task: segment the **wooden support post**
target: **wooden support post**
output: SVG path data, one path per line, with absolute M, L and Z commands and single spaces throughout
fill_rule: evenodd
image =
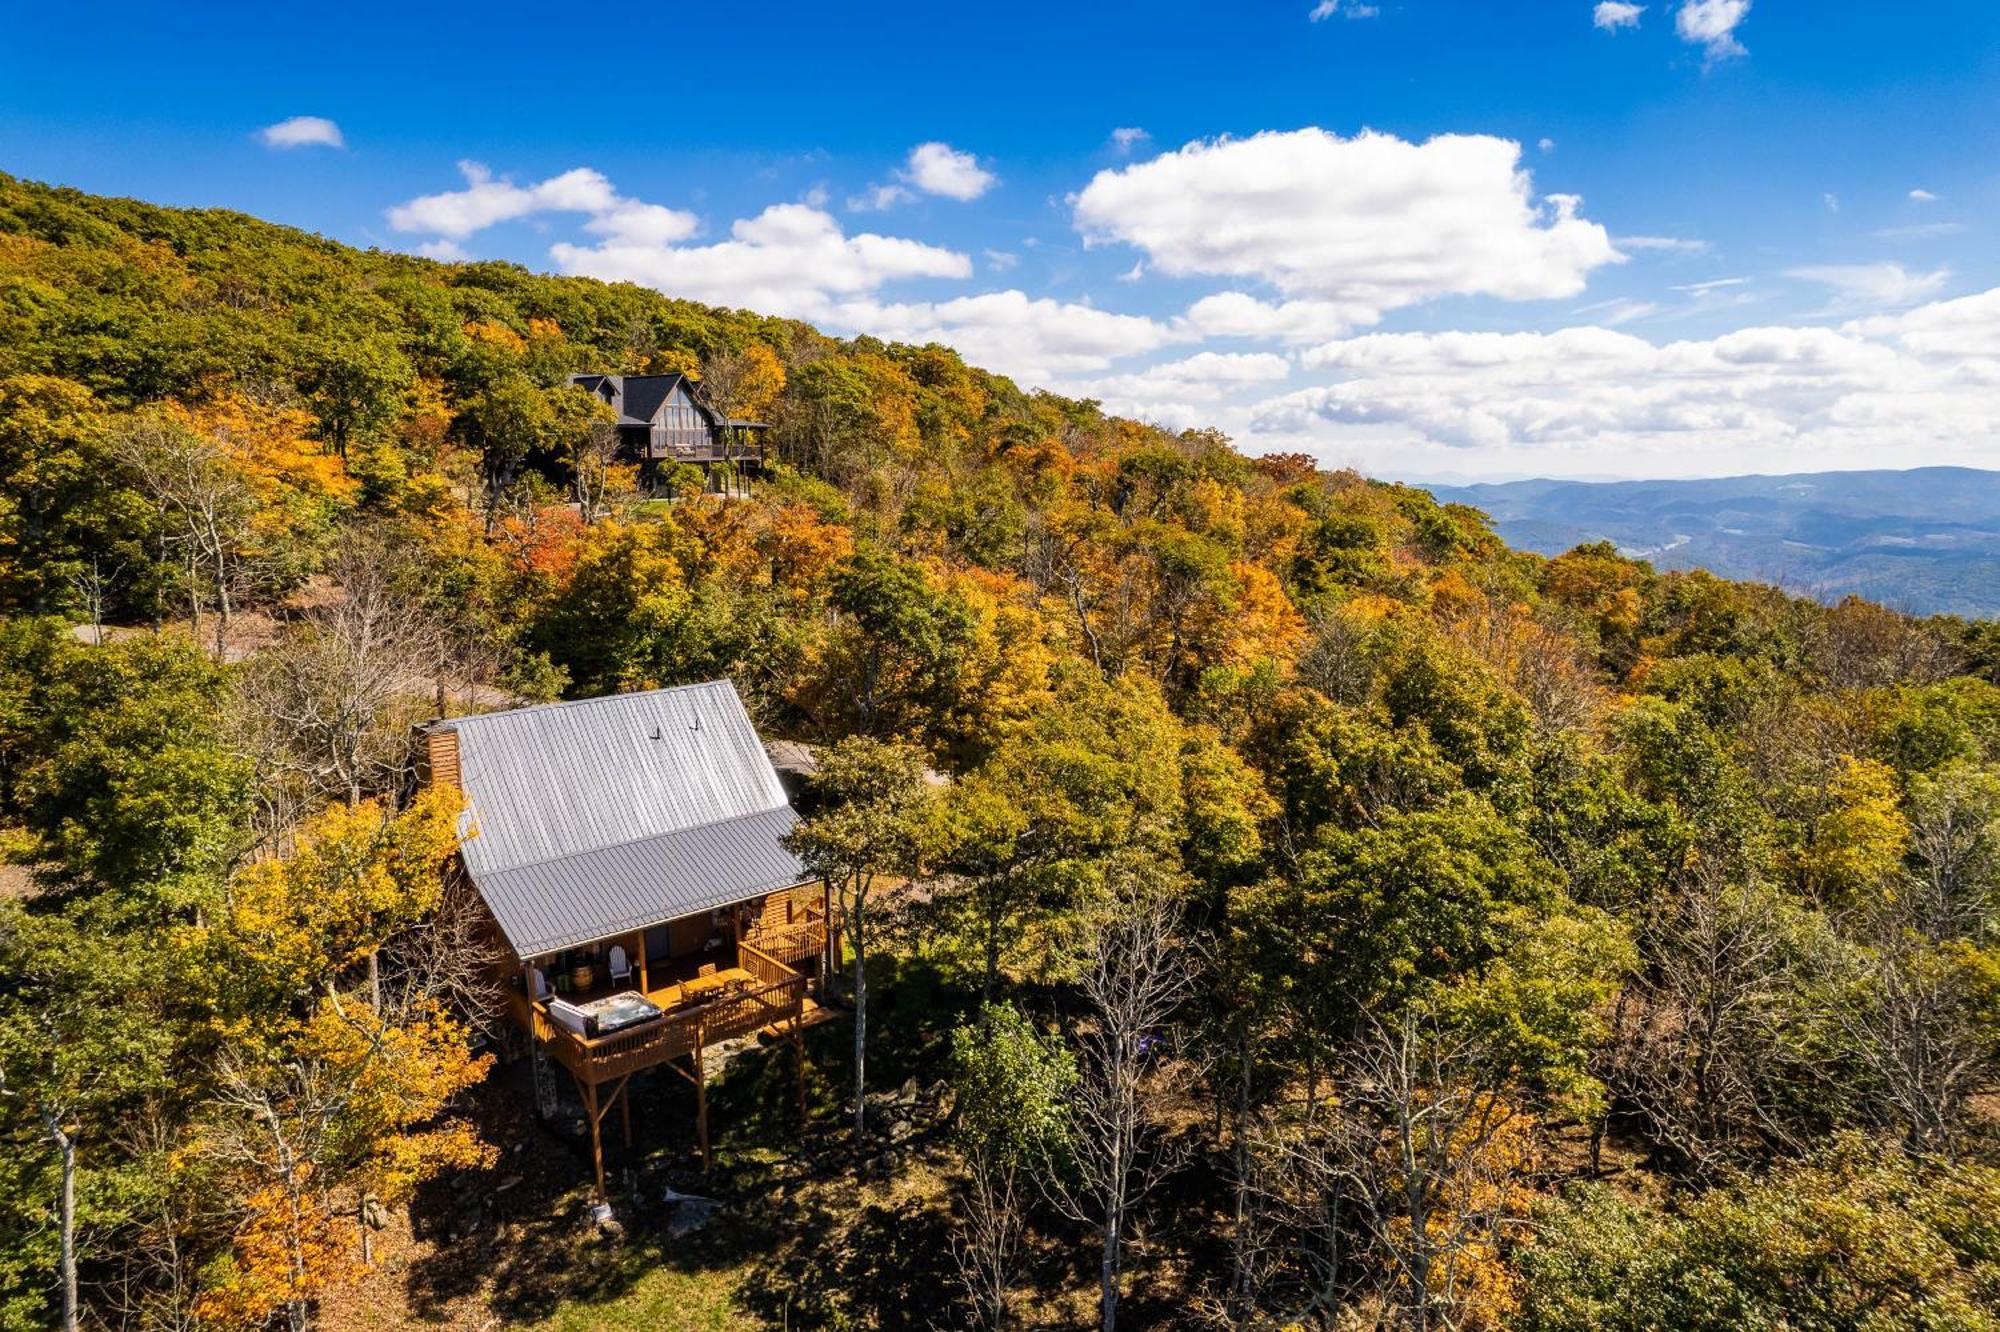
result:
M 630 1108 L 629 1073 L 626 1078 L 620 1085 L 619 1097 L 621 1106 L 624 1146 L 629 1151 L 633 1146 L 633 1141 Z
M 703 1034 L 698 1025 L 696 1036 L 697 1043 L 694 1050 L 695 1082 L 697 1093 L 697 1116 L 698 1138 L 702 1158 L 704 1174 L 708 1173 L 712 1164 L 706 1096 L 706 1085 L 703 1055 L 700 1041 Z
M 641 995 L 649 993 L 649 981 L 647 965 L 647 952 L 645 930 L 640 930 L 636 936 L 636 963 Z
M 590 1129 L 595 1184 L 600 1203 L 609 1205 L 608 1194 L 606 1190 L 596 1087 L 594 1081 L 584 1080 L 580 1084 L 583 1091 L 586 1113 Z
M 802 1131 L 807 1124 L 806 1065 L 807 1058 L 800 1019 L 795 1018 L 793 1038 L 796 1060 L 796 1085 L 798 1109 L 798 1120 Z

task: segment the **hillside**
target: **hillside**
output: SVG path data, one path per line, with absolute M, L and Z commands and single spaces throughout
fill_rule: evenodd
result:
M 1605 540 L 1664 569 L 1706 569 L 1724 577 L 1770 582 L 1826 601 L 1854 594 L 1917 614 L 1945 613 L 1989 618 L 2000 613 L 2000 473 L 1955 467 L 1671 481 L 1579 482 L 1538 480 L 1429 489 L 1442 500 L 1481 508 L 1510 543 L 1552 556 L 1579 544 Z
M 0 178 L 0 849 L 27 881 L 0 900 L 0 1332 L 50 1327 L 73 1291 L 77 1325 L 151 1329 L 1112 1326 L 1504 1328 L 1994 1327 L 2000 1241 L 2000 627 L 1656 566 L 1599 541 L 1547 556 L 1507 544 L 1478 509 L 1292 456 L 1246 457 L 1216 431 L 1170 432 L 986 374 L 945 347 L 886 344 L 588 280 L 357 250 L 233 213 L 172 210 Z M 576 780 L 593 753 L 657 756 L 720 741 L 688 711 L 505 777 L 523 825 L 545 808 L 604 832 L 584 848 L 537 842 L 506 874 L 551 928 L 519 952 L 462 847 L 488 767 L 439 717 L 724 680 L 803 785 L 796 809 L 692 820 L 672 857 L 601 809 L 638 785 Z M 748 898 L 668 911 L 647 875 L 695 881 L 759 827 L 792 861 L 752 923 L 801 911 L 819 1014 L 796 1050 L 756 996 L 806 989 L 741 935 Z M 771 432 L 763 458 L 641 461 L 578 372 L 653 374 Z M 680 1020 L 663 1011 L 607 1034 L 566 1004 L 662 929 L 687 963 Z M 1785 529 L 1805 543 L 1854 541 L 1849 498 Z M 1704 500 L 1719 531 L 1766 507 L 1754 488 Z M 763 988 L 718 988 L 732 947 Z M 1977 526 L 1952 493 L 1927 518 Z

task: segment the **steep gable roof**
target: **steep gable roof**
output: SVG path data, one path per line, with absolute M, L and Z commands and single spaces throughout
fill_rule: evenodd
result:
M 467 717 L 437 724 L 456 733 L 461 783 L 466 796 L 464 864 L 518 956 L 529 957 L 753 897 L 809 878 L 804 867 L 780 842 L 796 821 L 781 784 L 731 682 L 723 681 Z

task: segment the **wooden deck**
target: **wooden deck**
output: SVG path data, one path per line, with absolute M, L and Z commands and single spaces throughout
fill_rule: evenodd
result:
M 799 1037 L 819 1008 L 806 995 L 810 978 L 774 954 L 747 941 L 736 944 L 738 966 L 646 989 L 646 997 L 663 1010 L 661 1016 L 604 1036 L 591 1037 L 575 1033 L 551 1019 L 544 1002 L 530 1002 L 523 991 L 507 990 L 510 1016 L 548 1056 L 571 1073 L 589 1120 L 598 1191 L 604 1197 L 601 1125 L 615 1103 L 622 1109 L 625 1144 L 631 1146 L 630 1108 L 625 1086 L 632 1074 L 664 1065 L 694 1083 L 697 1093 L 698 1136 L 705 1170 L 710 1162 L 704 1050 L 725 1041 L 758 1034 L 792 1041 L 798 1064 L 801 1115 L 804 1102 L 804 1049 Z M 813 922 L 787 928 L 775 945 L 798 958 L 816 957 L 826 938 L 823 927 Z

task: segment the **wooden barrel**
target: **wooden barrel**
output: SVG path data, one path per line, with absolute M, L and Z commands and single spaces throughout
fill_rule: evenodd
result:
M 572 967 L 570 977 L 572 989 L 579 992 L 588 990 L 595 982 L 595 965 L 590 962 L 581 962 Z

